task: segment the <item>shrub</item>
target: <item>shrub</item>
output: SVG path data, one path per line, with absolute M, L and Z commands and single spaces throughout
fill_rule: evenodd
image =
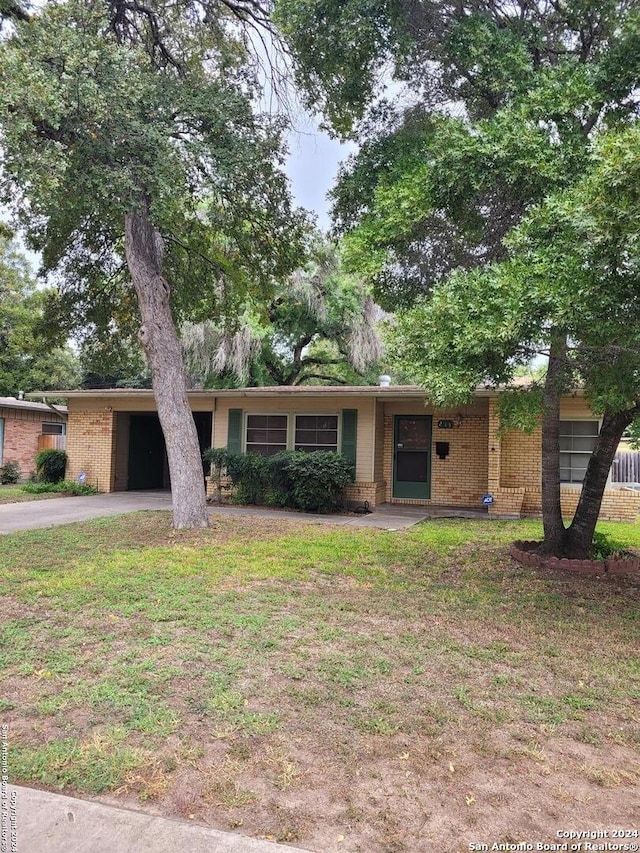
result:
M 337 453 L 318 451 L 310 453 L 295 451 L 288 451 L 269 457 L 252 454 L 232 454 L 224 449 L 210 449 L 203 454 L 203 458 L 212 463 L 212 476 L 222 477 L 224 472 L 228 476 L 234 489 L 234 501 L 243 504 L 264 504 L 273 506 L 290 507 L 309 512 L 332 512 L 338 505 L 343 488 L 355 478 L 353 464 Z M 213 475 L 214 466 L 218 474 Z
M 340 454 L 332 452 L 316 451 L 311 453 L 301 452 L 290 452 L 271 459 L 275 479 L 279 481 L 281 488 L 285 489 L 289 500 L 288 505 L 307 512 L 332 512 L 338 507 L 343 488 L 354 480 L 354 465 Z
M 20 479 L 21 475 L 21 470 L 18 461 L 7 461 L 0 469 L 0 484 L 4 485 L 17 483 Z
M 262 504 L 266 502 L 270 486 L 269 458 L 254 454 L 229 454 L 227 458 L 226 471 L 235 488 L 234 500 L 242 504 Z
M 44 481 L 26 483 L 22 486 L 22 490 L 31 494 L 54 493 L 59 493 L 74 496 L 81 496 L 98 494 L 98 490 L 89 485 L 80 483 L 70 480 L 63 480 L 55 483 Z
M 39 452 L 35 458 L 35 462 L 39 479 L 44 482 L 53 483 L 58 483 L 64 479 L 67 461 L 67 455 L 64 450 L 47 449 Z
M 222 497 L 222 492 L 224 487 L 222 482 L 230 454 L 226 448 L 208 448 L 202 454 L 203 461 L 210 464 L 210 477 L 216 488 L 216 492 L 217 500 L 220 501 Z

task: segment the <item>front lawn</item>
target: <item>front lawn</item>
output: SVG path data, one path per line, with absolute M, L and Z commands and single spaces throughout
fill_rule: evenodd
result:
M 30 494 L 24 491 L 20 485 L 0 485 L 0 505 L 38 500 L 62 497 L 59 493 L 52 493 Z
M 8 726 L 10 780 L 122 804 L 322 851 L 462 851 L 475 842 L 555 842 L 558 829 L 631 828 L 640 785 L 639 583 L 558 576 L 515 565 L 507 555 L 507 542 L 541 535 L 537 522 L 433 521 L 404 533 L 326 527 L 279 519 L 215 517 L 209 531 L 173 533 L 166 513 L 139 514 L 3 537 L 0 561 L 2 695 L 0 717 Z M 622 547 L 640 547 L 640 526 L 603 524 Z

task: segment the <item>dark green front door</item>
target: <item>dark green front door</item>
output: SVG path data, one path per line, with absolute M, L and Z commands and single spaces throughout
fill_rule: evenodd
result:
M 431 438 L 432 420 L 431 416 L 407 416 L 399 415 L 394 418 L 393 498 L 430 499 L 431 461 Z

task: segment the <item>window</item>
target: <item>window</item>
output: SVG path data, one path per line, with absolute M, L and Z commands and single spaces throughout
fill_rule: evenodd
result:
M 308 452 L 319 451 L 329 451 L 338 452 L 338 415 L 296 415 L 294 446 L 295 450 Z
M 65 424 L 60 422 L 58 423 L 50 423 L 42 422 L 42 435 L 65 435 Z
M 246 444 L 246 452 L 269 456 L 287 450 L 288 415 L 247 415 Z
M 566 483 L 582 483 L 585 475 L 590 456 L 593 451 L 599 431 L 599 425 L 597 421 L 577 420 L 579 421 L 560 421 L 560 481 Z

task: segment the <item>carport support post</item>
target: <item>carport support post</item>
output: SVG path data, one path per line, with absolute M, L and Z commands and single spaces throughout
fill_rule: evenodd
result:
M 167 451 L 173 503 L 173 523 L 175 528 L 196 528 L 208 526 L 200 450 L 196 428 L 189 404 L 181 350 L 169 302 L 170 287 L 162 272 L 163 240 L 150 221 L 146 202 L 141 200 L 139 208 L 125 217 L 125 248 L 128 266 L 138 299 L 142 321 L 140 337 L 151 372 L 154 393 Z

